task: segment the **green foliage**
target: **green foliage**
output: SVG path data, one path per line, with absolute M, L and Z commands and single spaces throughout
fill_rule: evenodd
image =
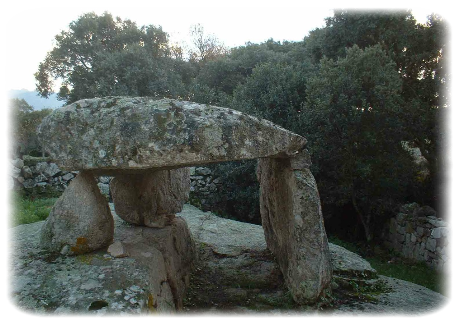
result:
M 13 193 L 11 198 L 12 204 L 12 213 L 11 226 L 15 226 L 23 224 L 27 224 L 45 220 L 48 216 L 53 206 L 57 200 L 57 198 L 37 199 L 25 198 L 16 193 Z
M 65 99 L 68 103 L 84 98 L 113 95 L 149 96 L 161 96 L 174 97 L 179 95 L 183 92 L 182 77 L 175 69 L 179 67 L 170 56 L 167 34 L 161 28 L 151 25 L 138 28 L 136 24 L 129 20 L 122 21 L 118 16 L 115 21 L 110 13 L 105 13 L 100 16 L 93 13 L 87 13 L 69 25 L 69 30 L 63 31 L 55 37 L 56 45 L 41 63 L 35 76 L 37 81 L 37 90 L 42 96 L 47 97 L 52 93 L 53 79 L 63 79 L 63 84 L 59 94 L 60 98 Z
M 304 79 L 295 67 L 287 65 L 283 63 L 266 63 L 256 67 L 246 81 L 235 89 L 232 106 L 233 108 L 241 110 L 251 115 L 267 119 L 277 124 L 289 129 L 293 129 L 298 118 L 305 95 L 305 84 Z
M 318 184 L 324 204 L 341 206 L 351 202 L 359 215 L 365 228 L 367 239 L 371 235 L 368 228 L 369 218 L 375 205 L 388 200 L 399 200 L 405 196 L 408 182 L 411 177 L 411 159 L 401 147 L 400 142 L 404 135 L 404 126 L 401 122 L 399 114 L 403 104 L 400 97 L 401 83 L 393 62 L 378 45 L 362 50 L 356 46 L 348 50 L 345 58 L 341 58 L 336 61 L 327 59 L 322 60 L 319 74 L 310 78 L 307 87 L 307 98 L 302 115 L 303 124 L 299 129 L 306 128 L 302 134 L 307 136 L 314 165 L 314 176 L 320 180 Z
M 323 36 L 323 54 L 329 58 L 333 59 L 346 56 L 346 49 L 356 45 L 363 49 L 374 45 L 379 44 L 387 51 L 389 56 L 395 61 L 399 59 L 398 56 L 402 55 L 404 47 L 408 47 L 410 38 L 415 30 L 416 22 L 409 11 L 402 11 L 388 12 L 374 11 L 368 12 L 356 11 L 336 10 L 333 17 L 326 18 L 326 24 L 325 33 Z
M 245 46 L 231 49 L 229 55 L 219 57 L 213 60 L 208 61 L 203 65 L 199 71 L 196 79 L 196 83 L 206 86 L 219 92 L 222 92 L 228 95 L 232 95 L 237 86 L 245 82 L 247 77 L 251 75 L 254 68 L 261 64 L 283 62 L 285 59 L 284 51 L 279 48 L 284 46 L 270 40 L 265 43 L 259 44 L 255 44 L 249 43 Z M 272 49 L 280 49 L 278 52 Z
M 463 35 L 461 31 L 463 26 L 463 3 L 458 3 L 447 17 L 440 9 L 432 14 L 426 27 L 421 26 L 416 34 L 417 38 L 411 42 L 409 64 L 405 67 L 403 97 L 409 108 L 403 118 L 407 126 L 407 140 L 420 149 L 428 164 L 429 176 L 418 186 L 416 195 L 419 201 L 432 206 L 437 210 L 440 216 L 446 217 L 453 222 L 461 222 L 463 207 L 461 203 L 463 198 L 461 190 L 463 185 L 460 170 L 463 160 L 461 143 L 463 138 L 462 130 L 459 126 L 462 118 L 463 72 L 461 63 L 463 59 Z
M 210 167 L 213 173 L 220 176 L 224 185 L 219 187 L 217 194 L 225 204 L 221 204 L 224 210 L 219 213 L 231 219 L 257 224 L 261 224 L 259 204 L 259 184 L 257 180 L 256 171 L 257 163 L 254 159 L 249 161 L 245 161 L 229 162 L 212 165 Z
M 169 45 L 167 34 L 158 26 L 137 26 L 133 21 L 114 18 L 108 13 L 99 16 L 93 13 L 86 14 L 70 24 L 69 29 L 56 36 L 56 45 L 40 65 L 36 75 L 38 91 L 44 96 L 50 95 L 53 79 L 60 78 L 64 83 L 60 93 L 68 102 L 87 97 L 114 95 L 147 96 L 181 98 L 201 103 L 234 108 L 271 121 L 308 138 L 308 148 L 312 154 L 312 169 L 318 182 L 324 214 L 333 214 L 334 223 L 345 208 L 355 211 L 368 239 L 400 202 L 410 200 L 433 206 L 438 198 L 435 193 L 445 164 L 439 154 L 445 134 L 437 121 L 445 115 L 447 100 L 445 93 L 449 78 L 445 65 L 447 27 L 439 16 L 431 15 L 426 25 L 418 25 L 409 11 L 383 12 L 368 12 L 340 10 L 326 20 L 326 27 L 314 30 L 300 42 L 277 42 L 271 39 L 260 44 L 248 44 L 227 50 L 215 36 L 205 34 L 201 25 L 193 26 L 191 33 L 194 49 L 184 54 L 182 47 Z M 258 220 L 258 188 L 251 163 L 229 163 L 222 171 L 233 187 L 223 187 L 221 195 L 229 201 L 223 213 L 243 220 Z M 429 164 L 430 176 L 424 178 L 417 174 L 416 167 L 401 146 L 403 140 L 419 148 Z
M 442 281 L 442 276 L 438 272 L 433 270 L 423 262 L 415 262 L 403 260 L 399 262 L 391 263 L 382 258 L 376 257 L 372 257 L 367 259 L 370 263 L 372 267 L 376 269 L 379 274 L 411 282 L 422 286 L 445 295 L 446 293 Z
M 36 135 L 36 130 L 42 119 L 51 113 L 52 109 L 45 109 L 38 111 L 34 111 L 33 109 L 25 100 L 15 98 L 10 100 L 10 109 L 12 121 L 12 142 L 14 146 L 15 155 L 30 154 L 37 154 L 41 152 L 41 148 Z

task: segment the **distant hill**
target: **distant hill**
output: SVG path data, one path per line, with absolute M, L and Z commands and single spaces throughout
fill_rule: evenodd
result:
M 56 94 L 51 95 L 48 99 L 40 97 L 37 92 L 24 89 L 19 90 L 10 90 L 7 94 L 8 98 L 16 98 L 23 99 L 31 106 L 36 110 L 40 110 L 44 108 L 57 108 L 63 106 L 65 102 L 58 100 Z

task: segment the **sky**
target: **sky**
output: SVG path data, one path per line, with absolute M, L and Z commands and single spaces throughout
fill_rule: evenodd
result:
M 170 35 L 171 42 L 186 45 L 191 26 L 200 23 L 204 28 L 205 34 L 213 34 L 228 47 L 240 46 L 247 42 L 260 43 L 272 38 L 277 41 L 300 41 L 313 29 L 324 26 L 325 18 L 331 15 L 329 6 L 339 3 L 344 4 L 344 0 L 286 0 L 282 1 L 256 0 L 213 1 L 205 0 L 161 0 L 144 1 L 140 0 L 121 1 L 113 0 L 82 0 L 71 2 L 59 0 L 30 0 L 14 1 L 10 0 L 1 3 L 0 34 L 0 91 L 15 89 L 35 90 L 34 74 L 37 70 L 39 64 L 53 47 L 54 36 L 67 29 L 70 23 L 86 12 L 95 11 L 98 15 L 107 10 L 115 16 L 134 21 L 140 26 L 150 24 L 159 26 Z M 418 22 L 425 23 L 428 15 L 439 7 L 449 10 L 454 0 L 412 0 L 411 6 L 414 17 Z

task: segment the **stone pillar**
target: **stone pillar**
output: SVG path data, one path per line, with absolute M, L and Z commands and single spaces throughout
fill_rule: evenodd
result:
M 296 302 L 302 304 L 311 304 L 330 290 L 330 284 L 332 273 L 327 237 L 325 231 L 318 191 L 315 180 L 309 169 L 310 165 L 310 157 L 305 149 L 303 152 L 294 157 L 286 159 L 268 158 L 259 159 L 257 174 L 260 185 L 260 207 L 263 227 L 268 248 L 275 254 L 287 286 Z
M 60 252 L 67 255 L 74 255 L 88 253 L 108 246 L 112 243 L 114 230 L 114 221 L 106 200 L 101 193 L 96 183 L 95 178 L 90 172 L 81 172 L 69 185 L 55 204 L 41 230 L 41 246 L 45 249 L 51 251 Z
M 160 228 L 170 224 L 176 213 L 181 211 L 185 202 L 188 200 L 190 185 L 190 173 L 189 168 L 178 168 L 180 169 L 150 171 L 152 172 L 141 174 L 128 174 L 115 176 L 110 184 L 110 189 L 117 215 L 124 220 L 133 224 L 151 227 Z

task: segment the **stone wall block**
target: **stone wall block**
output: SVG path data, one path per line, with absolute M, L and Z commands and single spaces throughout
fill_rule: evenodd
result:
M 49 163 L 44 170 L 43 173 L 47 178 L 52 177 L 53 177 L 61 172 L 60 168 L 54 163 Z
M 31 178 L 33 175 L 31 168 L 28 166 L 24 166 L 22 169 L 22 174 L 25 179 Z
M 447 236 L 448 234 L 448 228 L 446 227 L 436 227 L 438 228 L 434 228 L 431 232 L 431 236 L 434 238 L 439 239 Z
M 62 179 L 67 182 L 68 181 L 74 178 L 74 175 L 71 173 L 66 173 L 63 177 L 62 175 Z
M 430 251 L 431 252 L 435 252 L 436 248 L 436 244 L 437 244 L 436 240 L 433 238 L 428 238 L 428 240 L 426 242 L 426 249 Z
M 19 158 L 16 158 L 12 160 L 12 165 L 17 168 L 20 169 L 22 169 L 24 166 L 24 162 L 23 160 Z

